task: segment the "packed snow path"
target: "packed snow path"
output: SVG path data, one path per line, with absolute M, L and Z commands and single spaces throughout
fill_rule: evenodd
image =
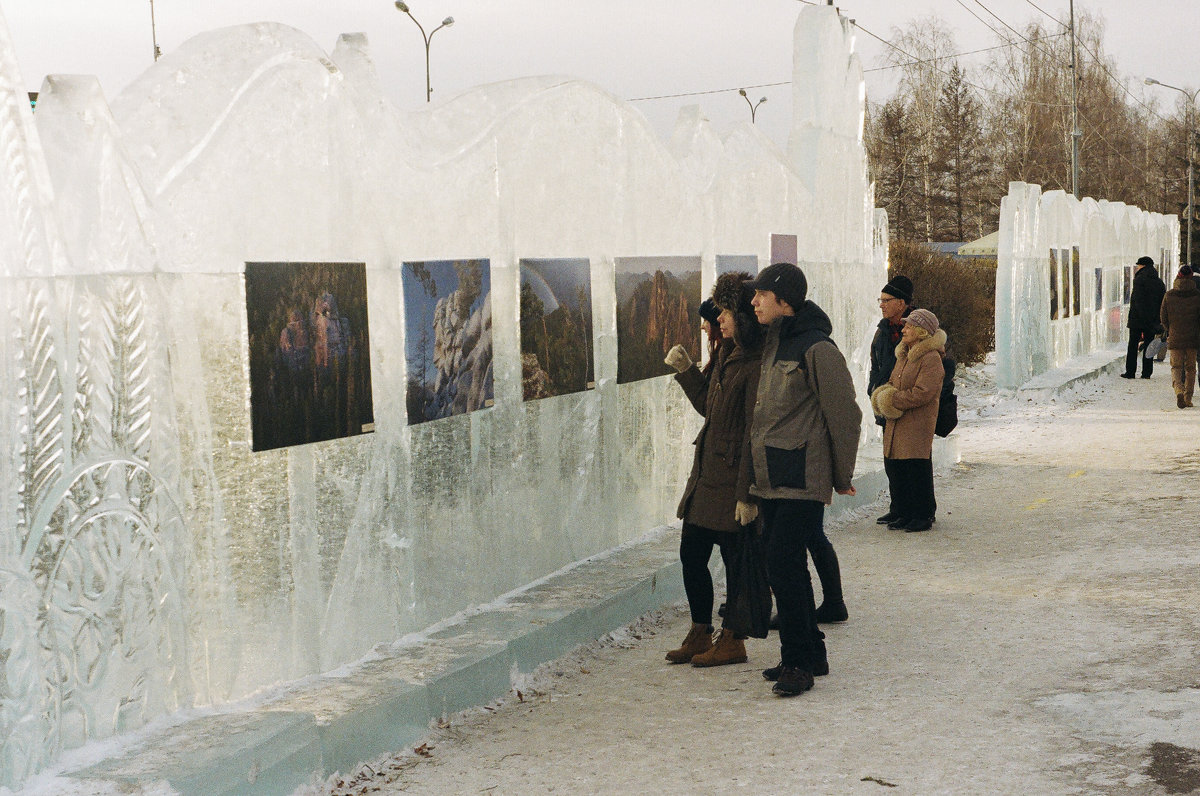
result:
M 648 618 L 603 644 L 544 666 L 522 689 L 496 705 L 451 717 L 420 746 L 331 782 L 332 793 L 730 793 L 1182 793 L 1200 787 L 1200 678 L 1197 666 L 1200 548 L 1200 409 L 1177 410 L 1165 367 L 1149 381 L 1103 376 L 1094 388 L 1046 404 L 1009 400 L 991 404 L 960 426 L 963 464 L 937 483 L 940 519 L 932 532 L 906 535 L 874 524 L 877 506 L 830 529 L 841 564 L 850 621 L 826 627 L 831 673 L 806 694 L 787 700 L 774 696 L 759 671 L 778 662 L 778 638 L 749 641 L 749 663 L 708 669 L 668 665 L 662 656 L 686 634 L 688 620 L 682 610 Z

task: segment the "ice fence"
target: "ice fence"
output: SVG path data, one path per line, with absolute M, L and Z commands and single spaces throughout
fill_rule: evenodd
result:
M 0 784 L 15 785 L 69 748 L 125 731 L 182 708 L 226 702 L 271 684 L 331 669 L 396 639 L 670 522 L 688 470 L 699 420 L 669 376 L 617 384 L 617 273 L 620 257 L 694 257 L 701 293 L 711 289 L 718 255 L 750 255 L 767 264 L 771 235 L 794 235 L 813 298 L 827 310 L 861 388 L 875 316 L 874 286 L 886 281 L 886 217 L 874 210 L 862 141 L 862 80 L 850 25 L 830 7 L 804 7 L 796 25 L 797 116 L 787 154 L 747 123 L 721 140 L 697 109 L 684 113 L 669 145 L 659 142 L 641 114 L 592 84 L 566 77 L 537 77 L 481 87 L 415 113 L 403 113 L 383 98 L 364 36 L 344 35 L 328 55 L 298 30 L 266 23 L 206 32 L 159 60 L 110 103 L 91 76 L 49 76 L 32 115 L 6 28 L 0 20 L 0 213 L 5 334 L 0 337 L 3 532 L 0 536 Z M 276 351 L 270 396 L 335 377 L 367 315 L 314 282 L 317 299 L 290 312 L 264 341 L 248 318 L 246 263 L 361 264 L 369 310 L 369 372 L 374 421 L 355 436 L 252 452 L 250 364 L 255 350 Z M 584 330 L 589 385 L 547 398 L 525 401 L 521 307 L 534 295 L 546 314 L 545 360 L 553 359 L 551 309 L 540 282 L 523 291 L 521 262 L 584 258 L 588 267 L 553 328 Z M 471 394 L 475 410 L 410 425 L 416 363 L 441 380 L 446 405 L 457 405 L 463 368 L 492 382 Z M 431 359 L 408 357 L 407 312 L 427 311 L 450 331 L 432 330 Z M 416 284 L 429 291 L 425 304 L 412 301 Z
M 1122 203 L 1087 198 L 1079 199 L 1059 189 L 1043 193 L 1039 185 L 1012 182 L 1001 206 L 998 242 L 995 324 L 997 385 L 1014 390 L 1039 374 L 1061 366 L 1070 359 L 1111 347 L 1123 347 L 1127 332 L 1125 327 L 1134 264 L 1140 256 L 1151 256 L 1169 286 L 1179 262 L 1179 216 L 1153 213 Z

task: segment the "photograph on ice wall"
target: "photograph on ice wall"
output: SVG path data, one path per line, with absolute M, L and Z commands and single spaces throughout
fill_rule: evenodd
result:
M 699 309 L 701 289 L 700 257 L 676 256 L 620 257 L 615 259 L 617 309 L 618 383 L 626 383 L 673 373 L 663 360 L 666 353 L 676 344 L 682 344 L 693 361 L 700 361 Z
M 489 260 L 485 259 L 404 262 L 402 273 L 405 314 L 405 346 L 407 369 L 406 404 L 409 424 L 414 425 L 493 406 L 492 327 Z
M 718 254 L 715 259 L 716 273 L 719 277 L 722 274 L 744 272 L 754 276 L 758 275 L 758 259 L 756 255 L 724 255 Z
M 260 451 L 357 435 L 374 431 L 369 352 L 366 274 L 364 263 L 272 262 L 246 262 L 244 274 L 248 328 L 251 393 L 252 450 Z
M 592 313 L 590 264 L 587 258 L 524 259 L 520 259 L 520 337 L 522 364 L 523 399 L 527 401 L 587 390 L 594 388 Z
M 779 234 L 771 233 L 771 264 L 782 262 L 798 266 L 798 240 L 796 235 L 788 234 Z

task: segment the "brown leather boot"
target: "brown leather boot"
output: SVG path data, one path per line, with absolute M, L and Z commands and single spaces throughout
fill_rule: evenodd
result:
M 748 657 L 743 639 L 735 638 L 733 632 L 723 627 L 715 645 L 709 651 L 693 656 L 691 660 L 692 665 L 698 667 L 706 667 L 747 662 Z
M 680 647 L 667 653 L 666 660 L 672 663 L 686 663 L 692 660 L 694 656 L 709 651 L 713 646 L 711 635 L 712 630 L 711 626 L 693 624 Z

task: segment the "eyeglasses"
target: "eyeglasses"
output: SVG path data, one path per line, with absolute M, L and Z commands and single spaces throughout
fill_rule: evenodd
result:
M 891 297 L 887 298 L 882 298 L 877 301 L 881 305 L 886 304 L 892 301 L 897 301 L 902 299 L 895 297 Z

